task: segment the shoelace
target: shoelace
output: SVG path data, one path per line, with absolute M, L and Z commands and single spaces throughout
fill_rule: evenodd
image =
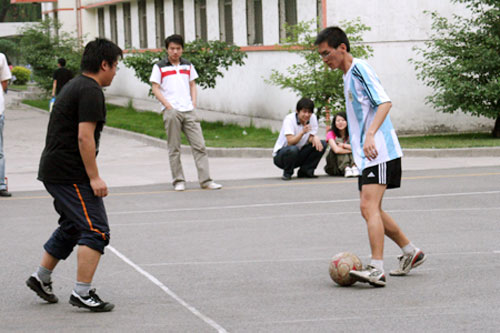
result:
M 89 292 L 89 296 L 95 300 L 95 301 L 99 303 L 103 303 L 103 302 L 96 293 L 96 290 L 95 289 L 91 289 Z

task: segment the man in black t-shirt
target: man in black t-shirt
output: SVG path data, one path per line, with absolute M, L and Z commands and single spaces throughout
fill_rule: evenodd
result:
M 65 67 L 67 61 L 63 58 L 59 58 L 58 61 L 58 66 L 59 68 L 54 72 L 53 77 L 53 84 L 52 95 L 53 97 L 59 95 L 60 92 L 63 87 L 67 82 L 73 78 L 73 76 L 72 72 Z
M 79 244 L 78 255 L 77 280 L 69 301 L 72 305 L 88 309 L 94 312 L 104 312 L 111 311 L 115 305 L 101 300 L 90 286 L 100 258 L 110 238 L 109 227 L 102 198 L 108 194 L 107 184 L 100 178 L 96 160 L 101 132 L 106 119 L 105 99 L 102 88 L 110 85 L 116 73 L 117 62 L 122 55 L 122 50 L 110 41 L 98 38 L 86 45 L 81 62 L 82 74 L 69 82 L 58 97 L 50 117 L 46 139 L 46 144 L 41 157 L 38 176 L 54 200 L 55 209 L 59 215 L 59 226 L 45 244 L 41 262 L 36 272 L 26 281 L 27 285 L 43 299 L 50 303 L 55 303 L 59 301 L 52 291 L 51 274 L 60 259 L 65 260 L 71 253 L 74 247 Z

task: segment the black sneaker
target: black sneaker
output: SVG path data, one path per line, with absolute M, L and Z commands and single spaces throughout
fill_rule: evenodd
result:
M 88 309 L 93 312 L 109 312 L 114 308 L 114 304 L 107 302 L 103 302 L 95 292 L 95 289 L 91 289 L 89 292 L 89 296 L 84 297 L 79 295 L 73 290 L 69 300 L 69 303 L 74 306 Z
M 280 178 L 283 180 L 287 181 L 292 179 L 292 175 L 291 174 L 283 173 L 282 177 Z
M 0 197 L 11 197 L 12 195 L 11 193 L 6 190 L 0 190 Z
M 368 283 L 373 286 L 378 287 L 384 287 L 386 283 L 386 280 L 384 272 L 370 265 L 368 265 L 360 271 L 352 270 L 349 273 L 350 276 L 354 278 L 358 281 L 364 283 Z
M 58 301 L 58 297 L 53 294 L 52 289 L 52 282 L 46 284 L 39 279 L 37 274 L 35 273 L 26 281 L 26 285 L 31 289 L 41 298 L 50 303 L 57 303 Z

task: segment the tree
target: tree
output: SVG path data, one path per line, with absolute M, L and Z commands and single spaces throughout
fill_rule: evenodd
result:
M 317 51 L 314 42 L 320 30 L 316 20 L 306 22 L 302 22 L 293 26 L 286 26 L 287 33 L 287 37 L 280 48 L 287 51 L 299 54 L 304 59 L 303 63 L 295 64 L 287 68 L 287 73 L 282 73 L 273 69 L 271 76 L 265 81 L 285 89 L 289 89 L 301 96 L 311 98 L 321 114 L 325 108 L 331 110 L 335 113 L 345 109 L 342 73 L 340 70 L 330 70 L 324 63 Z M 351 52 L 355 57 L 364 58 L 371 56 L 372 50 L 369 46 L 362 44 L 362 33 L 371 29 L 360 22 L 359 18 L 350 22 L 341 22 L 341 26 L 348 36 L 350 42 Z
M 201 88 L 215 88 L 217 77 L 223 77 L 222 69 L 227 69 L 234 64 L 242 66 L 247 55 L 236 46 L 220 41 L 205 41 L 198 39 L 192 42 L 185 43 L 183 57 L 193 63 L 198 73 L 199 77 L 196 81 Z M 143 52 L 138 52 L 128 56 L 124 60 L 125 65 L 135 70 L 135 76 L 139 78 L 141 82 L 151 85 L 149 81 L 153 65 L 160 60 L 166 58 L 166 50 L 158 52 L 153 52 L 149 51 Z
M 0 0 L 0 22 L 31 22 L 39 20 L 41 17 L 41 3 L 11 4 L 11 0 Z
M 424 48 L 416 48 L 417 53 L 422 56 L 422 60 L 410 59 L 417 71 L 417 77 L 434 90 L 432 95 L 426 97 L 426 102 L 434 105 L 440 112 L 453 113 L 460 110 L 465 113 L 469 113 L 474 116 L 484 116 L 496 120 L 492 136 L 500 139 L 500 0 L 451 0 L 455 3 L 464 3 L 471 13 L 471 17 L 462 17 L 454 14 L 452 21 L 440 16 L 435 12 L 425 12 L 431 16 L 433 22 L 432 27 L 433 33 L 430 41 L 426 42 Z
M 66 67 L 75 74 L 79 72 L 81 57 L 83 51 L 77 38 L 72 37 L 71 35 L 60 30 L 58 36 L 50 32 L 60 28 L 60 24 L 48 19 L 37 24 L 23 29 L 20 41 L 21 52 L 24 59 L 31 67 L 33 71 L 33 78 L 42 89 L 49 91 L 52 89 L 53 73 L 57 67 L 57 58 L 66 58 Z

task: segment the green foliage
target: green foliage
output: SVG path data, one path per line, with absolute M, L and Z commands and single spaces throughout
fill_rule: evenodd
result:
M 10 0 L 0 0 L 0 22 L 32 22 L 41 19 L 41 3 L 30 3 L 20 4 L 18 3 L 14 4 L 10 3 Z
M 301 22 L 295 26 L 286 26 L 287 36 L 281 49 L 298 54 L 305 60 L 301 63 L 295 64 L 287 68 L 287 73 L 282 73 L 273 69 L 271 76 L 266 82 L 279 86 L 285 89 L 290 89 L 299 96 L 311 98 L 320 113 L 327 107 L 335 113 L 345 109 L 344 98 L 342 72 L 339 70 L 331 70 L 325 65 L 317 51 L 314 42 L 319 31 L 316 20 L 305 22 Z M 362 33 L 371 29 L 367 26 L 362 24 L 359 18 L 352 21 L 344 21 L 340 23 L 349 38 L 351 49 L 351 54 L 355 57 L 362 58 L 366 58 L 372 55 L 373 50 L 369 46 L 362 44 Z
M 417 77 L 433 90 L 433 94 L 426 98 L 427 103 L 433 104 L 440 112 L 453 113 L 459 110 L 475 116 L 483 116 L 497 120 L 497 125 L 500 114 L 500 0 L 451 0 L 455 3 L 464 3 L 471 12 L 471 17 L 462 17 L 454 15 L 452 21 L 440 16 L 435 12 L 425 12 L 432 17 L 433 34 L 430 41 L 426 42 L 424 47 L 415 49 L 420 56 L 421 60 L 410 59 L 418 72 Z M 496 132 L 500 137 L 500 128 L 496 128 Z
M 196 81 L 201 88 L 215 88 L 217 77 L 223 77 L 222 69 L 227 69 L 234 64 L 242 66 L 247 55 L 236 46 L 220 41 L 210 41 L 196 40 L 185 44 L 183 58 L 188 59 L 195 67 L 198 73 L 199 77 Z M 125 57 L 124 62 L 127 67 L 134 69 L 136 77 L 142 82 L 150 85 L 149 80 L 153 65 L 160 60 L 166 58 L 166 50 L 159 52 L 153 52 L 149 51 L 141 52 L 135 52 L 131 55 Z
M 19 66 L 15 66 L 12 70 L 12 75 L 16 77 L 15 84 L 22 85 L 26 84 L 29 80 L 30 79 L 31 71 L 28 69 L 24 67 Z
M 18 46 L 12 38 L 1 38 L 0 41 L 0 52 L 5 54 L 10 62 L 14 63 L 12 64 L 16 64 L 19 62 L 17 62 L 20 56 L 20 51 Z
M 66 58 L 66 67 L 75 74 L 79 72 L 79 68 L 82 51 L 79 41 L 71 35 L 62 31 L 59 24 L 48 19 L 41 22 L 23 29 L 20 45 L 24 60 L 31 65 L 33 72 L 33 78 L 41 88 L 47 91 L 51 91 L 53 81 L 52 77 L 54 72 L 57 68 L 57 58 Z M 55 29 L 59 29 L 59 35 L 49 32 L 55 31 Z

